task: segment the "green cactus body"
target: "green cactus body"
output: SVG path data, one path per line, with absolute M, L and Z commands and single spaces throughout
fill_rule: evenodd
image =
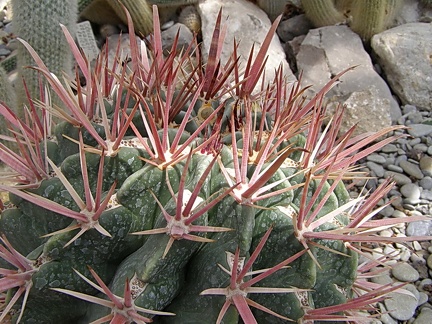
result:
M 83 273 L 88 273 L 86 262 L 82 259 L 82 263 L 78 264 L 78 260 L 74 260 L 59 262 L 54 261 L 48 262 L 40 267 L 38 271 L 33 275 L 33 285 L 30 298 L 26 306 L 26 311 L 21 321 L 24 323 L 54 323 L 59 322 L 72 323 L 85 314 L 86 310 L 85 304 L 69 296 L 62 296 L 50 289 L 53 288 L 67 286 L 75 290 L 85 293 L 97 293 L 94 289 L 83 286 L 81 280 L 72 269 L 74 268 Z M 111 277 L 115 268 L 112 264 L 101 263 L 99 264 L 94 264 L 94 268 L 100 273 L 101 277 L 106 279 Z M 52 307 L 58 303 L 59 307 Z
M 325 134 L 319 134 L 325 119 L 321 104 L 325 89 L 305 105 L 301 90 L 286 84 L 278 77 L 255 95 L 249 81 L 264 70 L 265 48 L 273 36 L 270 32 L 256 58 L 250 58 L 245 69 L 234 60 L 225 67 L 220 61 L 221 17 L 217 23 L 208 62 L 188 75 L 179 66 L 190 61 L 191 52 L 177 58 L 174 53 L 163 53 L 157 30 L 144 54 L 131 42 L 132 61 L 120 76 L 105 68 L 86 70 L 85 61 L 77 49 L 73 49 L 87 82 L 60 115 L 66 117 L 52 129 L 56 139 L 51 139 L 44 127 L 35 127 L 42 136 L 33 136 L 34 130 L 20 119 L 9 117 L 14 131 L 26 141 L 20 145 L 21 157 L 0 146 L 0 159 L 14 170 L 12 186 L 0 184 L 0 190 L 9 191 L 9 204 L 0 204 L 0 297 L 5 296 L 6 305 L 0 312 L 0 321 L 12 318 L 12 323 L 83 323 L 108 321 L 121 323 L 143 322 L 168 323 L 284 323 L 290 319 L 298 323 L 326 320 L 355 320 L 366 307 L 364 301 L 375 302 L 390 290 L 386 287 L 374 290 L 372 297 L 359 296 L 355 287 L 362 282 L 357 277 L 358 253 L 366 239 L 375 242 L 380 238 L 376 233 L 393 220 L 370 220 L 376 212 L 373 207 L 392 186 L 385 182 L 371 195 L 351 199 L 343 181 L 354 176 L 351 166 L 365 156 L 360 153 L 366 147 L 380 148 L 390 141 L 375 143 L 385 133 L 350 139 L 349 133 L 337 139 L 332 136 L 339 133 L 339 114 L 328 126 Z M 63 98 L 71 96 L 71 90 L 58 85 L 55 89 Z M 53 79 L 46 67 L 38 66 L 52 85 Z M 353 309 L 356 297 L 362 300 L 360 310 Z M 412 238 L 384 238 L 395 243 Z M 400 221 L 405 222 L 423 220 L 414 216 Z M 6 116 L 10 110 L 0 105 L 0 112 Z M 185 83 L 181 91 L 177 88 L 180 77 Z M 378 266 L 378 262 L 371 261 L 369 269 Z M 277 19 L 271 30 L 276 31 Z
M 71 220 L 63 216 L 51 211 L 45 209 L 14 195 L 10 195 L 10 201 L 18 207 L 4 210 L 0 219 L 0 229 L 3 234 L 16 244 L 16 249 L 21 253 L 26 255 L 35 249 L 48 239 L 42 236 L 61 229 L 69 225 Z M 40 186 L 37 190 L 33 190 L 32 192 L 47 199 L 73 207 L 74 203 L 72 199 L 65 189 L 61 182 L 56 178 L 52 178 L 42 182 Z M 32 232 L 28 232 L 28 228 L 32 228 Z M 26 240 L 21 239 L 26 236 Z
M 171 198 L 170 193 L 164 190 L 167 178 L 166 179 L 167 174 L 170 183 L 174 190 L 178 188 L 178 184 L 181 171 L 178 166 L 166 170 L 162 170 L 152 165 L 146 165 L 140 170 L 136 172 L 127 179 L 117 193 L 117 198 L 120 203 L 135 214 L 144 218 L 144 225 L 143 229 L 149 229 L 153 228 L 157 216 L 159 212 L 152 193 L 157 197 L 162 205 L 166 204 Z
M 346 302 L 351 297 L 350 290 L 355 278 L 358 259 L 358 255 L 349 251 L 339 242 L 335 241 L 325 242 L 321 241 L 320 243 L 334 250 L 344 253 L 346 255 L 338 255 L 329 259 L 327 254 L 332 252 L 321 250 L 317 251 L 317 258 L 321 268 L 317 268 L 317 280 L 312 293 L 315 303 L 315 307 L 323 307 L 337 305 Z
M 218 214 L 225 215 L 223 226 L 234 229 L 233 231 L 215 234 L 212 238 L 215 242 L 204 245 L 190 261 L 189 270 L 189 275 L 186 276 L 186 282 L 179 295 L 171 303 L 167 310 L 180 315 L 179 319 L 187 323 L 201 323 L 204 319 L 209 323 L 215 323 L 220 309 L 224 302 L 224 298 L 217 296 L 200 296 L 201 291 L 214 286 L 218 287 L 225 285 L 230 278 L 219 268 L 218 264 L 222 265 L 228 269 L 227 257 L 226 252 L 234 253 L 235 249 L 240 246 L 241 238 L 238 233 L 239 229 L 244 225 L 238 219 L 239 212 L 235 210 L 240 207 L 234 199 L 230 198 L 220 203 L 216 209 Z M 238 323 L 238 313 L 232 306 L 224 318 L 224 323 Z M 162 317 L 160 320 L 164 323 L 176 323 L 176 318 Z
M 282 294 L 256 294 L 251 296 L 252 299 L 264 306 L 275 311 L 279 314 L 295 320 L 300 319 L 304 314 L 304 308 L 313 305 L 313 300 L 308 292 L 303 292 L 299 289 L 313 289 L 316 281 L 316 266 L 314 262 L 308 255 L 304 255 L 291 264 L 291 267 L 281 270 L 272 277 L 259 283 L 259 286 L 266 287 L 282 287 L 286 288 L 293 287 L 299 288 L 298 293 Z M 257 245 L 262 236 L 269 226 L 273 226 L 273 230 L 264 248 L 263 255 L 270 256 L 259 258 L 256 262 L 257 269 L 266 269 L 282 261 L 288 257 L 302 250 L 302 246 L 295 236 L 291 218 L 284 212 L 285 208 L 280 207 L 273 210 L 266 210 L 261 212 L 257 217 L 257 224 L 255 225 L 253 246 Z M 277 323 L 285 323 L 285 321 L 274 318 L 272 315 L 271 315 L 258 310 L 254 311 L 256 319 L 260 323 L 264 323 L 269 321 Z M 303 299 L 306 296 L 309 305 L 305 305 Z

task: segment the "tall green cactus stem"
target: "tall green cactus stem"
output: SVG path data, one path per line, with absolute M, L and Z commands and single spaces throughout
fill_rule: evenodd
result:
M 151 7 L 146 0 L 120 0 L 122 1 L 114 0 L 106 0 L 111 7 L 117 13 L 124 23 L 127 23 L 126 13 L 125 15 L 124 6 L 128 10 L 131 16 L 134 23 L 134 27 L 137 33 L 144 35 L 148 35 L 152 29 L 153 24 Z
M 113 24 L 122 23 L 127 24 L 127 20 L 124 11 L 124 6 L 128 10 L 134 23 L 134 27 L 137 33 L 143 35 L 148 35 L 152 30 L 153 23 L 151 5 L 157 5 L 161 7 L 162 14 L 164 13 L 164 9 L 169 10 L 172 8 L 193 4 L 197 4 L 198 0 L 78 0 L 78 7 L 80 10 L 80 16 L 93 22 L 99 24 Z
M 385 30 L 389 27 L 397 12 L 402 4 L 402 0 L 386 0 L 384 1 L 368 0 L 362 1 L 354 1 L 351 9 L 352 21 L 350 24 L 351 29 L 362 37 L 363 41 L 369 41 L 372 36 Z
M 77 18 L 77 0 L 66 1 L 58 0 L 42 0 L 38 1 L 22 0 L 13 0 L 12 2 L 14 17 L 14 29 L 17 36 L 27 41 L 35 48 L 51 71 L 61 78 L 64 72 L 70 74 L 72 70 L 72 57 L 65 38 L 61 29 L 60 24 L 66 25 L 73 35 Z M 39 73 L 27 67 L 31 66 L 35 66 L 34 60 L 28 52 L 23 46 L 19 46 L 18 51 L 18 60 L 19 74 L 25 81 L 32 97 L 38 97 L 40 91 L 39 82 Z M 23 106 L 28 104 L 21 79 L 17 83 L 17 110 L 19 113 Z M 60 104 L 59 100 L 55 100 L 55 104 Z
M 333 0 L 302 0 L 302 5 L 308 18 L 309 18 L 316 27 L 320 27 L 338 24 L 342 23 L 346 21 L 346 17 L 344 17 L 342 13 L 336 9 L 335 5 Z
M 320 27 L 343 23 L 348 23 L 351 28 L 367 43 L 374 34 L 384 31 L 388 28 L 402 4 L 402 0 L 386 0 L 380 1 L 376 0 L 354 1 L 338 1 L 336 4 L 334 0 L 302 0 L 302 5 L 308 17 L 316 27 Z M 348 12 L 347 7 L 350 6 L 349 17 L 343 16 Z
M 15 95 L 13 87 L 9 79 L 7 72 L 0 65 L 0 102 L 2 102 L 12 107 L 15 106 Z M 6 134 L 2 130 L 0 134 Z M 1 122 L 1 125 L 3 125 L 3 122 Z
M 7 105 L 11 107 L 14 107 L 16 98 L 15 96 L 15 92 L 12 85 L 10 81 L 7 72 L 2 68 L 4 67 L 0 66 L 0 102 L 2 102 Z M 7 125 L 5 120 L 3 116 L 0 116 L 0 134 L 2 135 L 6 135 L 8 134 Z

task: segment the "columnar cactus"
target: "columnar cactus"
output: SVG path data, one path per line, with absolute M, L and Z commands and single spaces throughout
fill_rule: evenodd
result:
M 127 23 L 126 14 L 125 16 L 123 6 L 129 11 L 133 21 L 136 32 L 145 36 L 151 32 L 153 24 L 152 21 L 152 13 L 151 6 L 154 5 L 160 6 L 164 11 L 173 8 L 198 3 L 198 0 L 78 0 L 78 5 L 81 18 L 82 17 L 98 24 L 117 23 Z
M 335 4 L 335 0 L 302 0 L 302 5 L 308 17 L 316 27 L 320 27 L 325 26 L 343 23 L 347 23 L 364 41 L 368 42 L 373 35 L 383 31 L 389 27 L 396 14 L 402 5 L 402 1 L 398 0 L 388 0 L 378 1 L 374 0 L 354 1 L 337 1 Z
M 66 25 L 73 34 L 75 25 L 77 18 L 77 0 L 67 1 L 41 0 L 36 2 L 27 0 L 12 0 L 13 17 L 13 25 L 15 34 L 30 43 L 40 54 L 45 63 L 53 73 L 62 78 L 64 72 L 69 73 L 72 71 L 72 56 L 67 46 L 60 27 L 60 24 Z M 33 59 L 24 47 L 20 46 L 18 50 L 18 60 L 17 65 L 19 69 L 20 76 L 26 80 L 27 89 L 32 96 L 37 96 L 40 91 L 40 84 L 38 78 L 38 74 L 35 70 L 27 68 L 30 66 L 35 66 Z M 25 89 L 21 82 L 17 82 L 17 106 L 16 111 L 21 112 L 23 103 L 27 105 Z
M 53 107 L 40 113 L 31 105 L 24 122 L 3 104 L 0 109 L 15 131 L 21 154 L 17 154 L 0 144 L 0 158 L 15 171 L 8 177 L 11 185 L 0 185 L 0 189 L 9 192 L 9 202 L 3 202 L 0 223 L 0 289 L 4 303 L 0 319 L 26 323 L 150 322 L 167 323 L 276 323 L 291 320 L 302 323 L 324 320 L 356 321 L 368 305 L 383 299 L 385 294 L 400 287 L 379 287 L 358 277 L 358 256 L 365 242 L 401 242 L 410 238 L 376 236 L 376 232 L 397 223 L 422 219 L 414 216 L 408 219 L 372 220 L 376 203 L 392 187 L 389 180 L 369 195 L 350 199 L 343 181 L 358 176 L 352 164 L 392 140 L 394 136 L 368 146 L 394 128 L 386 129 L 378 133 L 350 138 L 352 130 L 336 139 L 343 111 L 337 112 L 324 128 L 325 113 L 321 100 L 339 75 L 309 102 L 303 102 L 300 86 L 284 83 L 281 69 L 267 87 L 256 84 L 262 71 L 266 52 L 280 18 L 275 21 L 256 58 L 250 58 L 244 72 L 240 71 L 235 51 L 227 65 L 221 66 L 219 55 L 223 40 L 220 14 L 217 21 L 208 60 L 205 65 L 194 65 L 201 57 L 191 59 L 192 53 L 199 54 L 192 46 L 177 58 L 175 49 L 163 57 L 157 10 L 154 6 L 154 33 L 150 49 L 131 40 L 131 65 L 116 61 L 108 68 L 106 51 L 102 52 L 92 72 L 65 27 L 66 38 L 86 81 L 85 87 L 74 82 L 75 93 L 63 86 L 28 43 L 23 41 L 52 90 L 61 98 L 67 110 L 57 110 Z M 51 127 L 50 113 L 61 116 L 64 120 Z M 385 263 L 386 259 L 370 261 L 370 267 Z M 127 13 L 131 36 L 134 32 L 131 18 Z M 257 86 L 263 91 L 252 94 Z

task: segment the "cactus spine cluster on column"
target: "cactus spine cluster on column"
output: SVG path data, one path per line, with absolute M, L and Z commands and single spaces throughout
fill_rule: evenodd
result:
M 391 181 L 383 182 L 375 192 L 351 200 L 343 181 L 357 177 L 353 164 L 373 151 L 394 140 L 395 136 L 370 145 L 396 127 L 385 129 L 378 133 L 351 138 L 353 129 L 337 138 L 343 110 L 338 110 L 327 124 L 322 98 L 343 72 L 306 103 L 298 85 L 285 83 L 281 69 L 267 86 L 256 83 L 263 71 L 267 50 L 280 19 L 275 20 L 255 59 L 251 57 L 243 72 L 234 52 L 231 60 L 222 66 L 219 51 L 224 42 L 221 13 L 217 20 L 207 63 L 201 62 L 200 52 L 191 46 L 178 56 L 174 50 L 163 56 L 157 8 L 153 6 L 154 36 L 150 47 L 131 41 L 131 65 L 116 61 L 107 68 L 107 53 L 103 51 L 92 72 L 65 27 L 65 35 L 85 80 L 85 86 L 72 82 L 73 92 L 55 77 L 28 43 L 21 41 L 35 61 L 46 81 L 63 102 L 65 110 L 51 108 L 40 112 L 31 104 L 23 122 L 7 106 L 0 104 L 0 111 L 15 128 L 20 155 L 0 144 L 0 158 L 14 171 L 8 177 L 10 185 L 0 185 L 0 189 L 9 192 L 9 202 L 1 203 L 0 234 L 0 291 L 3 302 L 0 321 L 31 323 L 89 323 L 93 321 L 117 323 L 268 323 L 356 320 L 389 292 L 401 288 L 374 285 L 357 274 L 386 262 L 385 257 L 358 268 L 358 256 L 372 242 L 377 244 L 409 241 L 409 237 L 379 237 L 376 232 L 399 223 L 422 220 L 418 215 L 402 219 L 372 220 L 376 203 L 391 189 Z M 64 119 L 51 128 L 50 114 L 59 115 Z M 132 40 L 134 36 L 132 18 L 126 13 Z M 431 237 L 414 237 L 417 242 Z M 192 70 L 183 69 L 185 65 L 194 66 Z

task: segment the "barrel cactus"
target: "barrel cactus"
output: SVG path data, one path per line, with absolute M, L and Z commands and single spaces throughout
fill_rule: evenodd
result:
M 202 58 L 192 45 L 179 54 L 175 50 L 163 57 L 157 9 L 153 7 L 154 32 L 149 46 L 131 41 L 131 59 L 107 67 L 107 53 L 103 50 L 92 72 L 64 26 L 65 35 L 85 80 L 85 85 L 74 81 L 67 88 L 48 69 L 32 48 L 22 40 L 50 87 L 63 101 L 65 110 L 51 105 L 45 97 L 35 105 L 31 100 L 24 119 L 19 119 L 6 105 L 0 105 L 1 112 L 10 123 L 19 154 L 0 144 L 0 158 L 12 170 L 0 189 L 9 193 L 9 200 L 3 202 L 0 223 L 0 287 L 2 307 L 0 321 L 28 323 L 215 323 L 283 323 L 290 320 L 302 323 L 325 321 L 367 321 L 369 306 L 384 298 L 385 294 L 401 287 L 378 286 L 365 280 L 367 269 L 386 263 L 384 258 L 359 265 L 359 257 L 372 244 L 399 242 L 409 238 L 376 236 L 376 232 L 397 223 L 422 219 L 372 220 L 377 202 L 391 187 L 390 181 L 383 183 L 375 192 L 351 199 L 343 181 L 360 177 L 353 166 L 355 162 L 393 140 L 394 135 L 378 142 L 391 128 L 378 133 L 351 138 L 352 130 L 338 137 L 342 109 L 328 121 L 321 100 L 340 74 L 311 100 L 306 102 L 298 85 L 286 84 L 279 69 L 275 79 L 260 83 L 266 52 L 280 18 L 276 20 L 256 57 L 250 59 L 242 71 L 234 52 L 231 60 L 223 66 L 219 60 L 223 37 L 220 15 L 217 21 L 207 63 L 200 66 Z M 132 20 L 128 15 L 130 34 L 134 34 Z M 53 125 L 52 116 L 60 121 Z

